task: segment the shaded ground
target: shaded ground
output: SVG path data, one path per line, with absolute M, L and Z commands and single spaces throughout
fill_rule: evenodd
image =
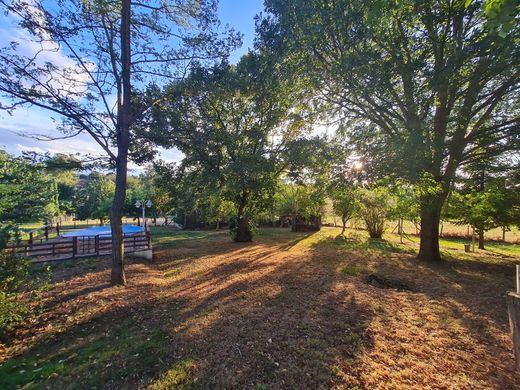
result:
M 448 260 L 442 265 L 419 264 L 414 258 L 415 244 L 400 245 L 395 241 L 368 241 L 358 233 L 338 239 L 339 229 L 326 229 L 314 234 L 292 233 L 279 229 L 264 230 L 253 244 L 234 244 L 225 232 L 171 232 L 159 228 L 155 233 L 155 259 L 153 263 L 133 261 L 128 266 L 128 287 L 108 287 L 109 260 L 91 260 L 72 265 L 62 264 L 53 272 L 55 285 L 36 304 L 40 311 L 10 338 L 1 355 L 4 361 L 0 367 L 0 388 L 148 388 L 299 388 L 376 389 L 380 388 L 509 389 L 520 388 L 520 376 L 513 371 L 513 359 L 505 306 L 505 291 L 513 288 L 514 262 L 517 258 L 493 253 L 470 255 L 455 250 L 447 252 Z

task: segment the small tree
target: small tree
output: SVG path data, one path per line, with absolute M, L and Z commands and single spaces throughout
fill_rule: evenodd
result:
M 332 191 L 332 195 L 333 209 L 334 213 L 341 218 L 342 224 L 342 230 L 340 234 L 343 235 L 345 231 L 347 222 L 355 216 L 359 211 L 360 206 L 359 199 L 359 195 L 358 190 L 354 187 L 351 186 L 343 188 L 337 188 Z
M 360 203 L 361 201 L 360 215 L 364 221 L 367 229 L 371 238 L 382 238 L 385 227 L 385 222 L 391 213 L 390 208 L 393 200 L 392 199 L 388 189 L 385 187 L 377 187 L 371 190 L 363 189 L 360 190 Z

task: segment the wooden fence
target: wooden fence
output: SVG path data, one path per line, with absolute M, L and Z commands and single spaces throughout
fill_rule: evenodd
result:
M 112 237 L 98 236 L 82 236 L 63 238 L 65 237 L 58 237 L 45 242 L 36 243 L 26 242 L 20 244 L 7 247 L 6 251 L 13 252 L 30 258 L 36 261 L 62 260 L 88 256 L 104 255 L 112 253 Z M 124 252 L 128 253 L 151 249 L 151 239 L 149 230 L 144 232 L 132 234 L 123 234 Z

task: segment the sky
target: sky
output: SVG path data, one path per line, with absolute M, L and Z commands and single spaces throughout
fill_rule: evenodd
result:
M 101 150 L 89 136 L 81 134 L 73 138 L 53 141 L 42 141 L 22 136 L 17 133 L 59 135 L 55 123 L 48 112 L 32 107 L 19 108 L 10 115 L 4 111 L 0 111 L 0 148 L 6 150 L 12 154 L 18 155 L 23 151 L 27 151 L 74 154 L 89 154 L 93 155 L 100 154 Z M 263 10 L 263 0 L 220 0 L 218 12 L 222 25 L 228 25 L 243 34 L 243 45 L 231 54 L 230 61 L 234 63 L 238 61 L 242 54 L 246 53 L 248 49 L 253 47 L 255 30 L 254 17 Z M 12 22 L 3 17 L 0 20 L 0 47 L 7 45 L 12 38 L 23 34 Z M 176 150 L 167 150 L 161 149 L 159 158 L 169 161 L 179 161 L 182 157 L 181 153 Z M 131 165 L 133 171 L 140 171 L 139 167 Z M 25 49 L 21 45 L 20 50 Z

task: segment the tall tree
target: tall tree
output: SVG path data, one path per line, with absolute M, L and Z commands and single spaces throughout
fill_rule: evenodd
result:
M 194 69 L 185 82 L 172 84 L 168 90 L 169 98 L 163 105 L 163 110 L 155 120 L 154 127 L 160 131 L 166 130 L 167 136 L 186 156 L 182 163 L 184 171 L 205 177 L 201 182 L 220 190 L 223 199 L 235 203 L 237 223 L 235 240 L 243 242 L 252 240 L 250 224 L 253 217 L 268 204 L 273 195 L 278 177 L 286 166 L 285 154 L 289 144 L 300 136 L 304 123 L 301 114 L 288 87 L 287 78 L 277 71 L 270 59 L 260 54 L 248 53 L 236 66 L 225 63 L 208 70 L 202 68 Z
M 423 260 L 440 261 L 439 240 L 439 224 L 441 209 L 458 169 L 476 156 L 476 140 L 483 140 L 497 155 L 518 146 L 520 116 L 518 93 L 520 86 L 520 25 L 518 21 L 518 6 L 499 8 L 506 13 L 504 19 L 489 16 L 490 3 L 512 3 L 456 0 L 406 0 L 393 2 L 377 0 L 362 1 L 338 0 L 324 2 L 317 0 L 266 0 L 268 15 L 260 26 L 264 45 L 279 50 L 293 73 L 298 72 L 307 79 L 323 102 L 333 110 L 333 117 L 344 118 L 344 128 L 352 140 L 357 140 L 365 158 L 375 160 L 390 168 L 392 173 L 413 183 L 431 181 L 437 191 L 424 191 L 421 199 L 421 243 L 418 257 Z
M 27 47 L 21 48 L 21 42 L 14 42 L 0 50 L 0 93 L 12 102 L 1 107 L 10 111 L 22 105 L 31 105 L 58 115 L 65 138 L 82 133 L 88 133 L 103 151 L 116 173 L 114 196 L 111 211 L 111 219 L 113 254 L 111 280 L 112 284 L 125 284 L 121 213 L 125 198 L 128 156 L 139 158 L 138 137 L 142 133 L 135 125 L 150 106 L 132 110 L 132 96 L 136 94 L 139 87 L 149 82 L 163 83 L 165 79 L 182 77 L 194 59 L 201 61 L 223 57 L 239 40 L 235 34 L 221 36 L 214 31 L 218 26 L 215 0 L 178 0 L 171 2 L 160 0 L 143 2 L 127 0 L 114 1 L 70 0 L 58 2 L 38 0 L 0 1 L 1 9 L 16 20 L 35 49 L 27 54 Z

